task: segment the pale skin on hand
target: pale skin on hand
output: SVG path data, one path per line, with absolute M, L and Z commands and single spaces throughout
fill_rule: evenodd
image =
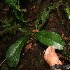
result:
M 58 64 L 62 65 L 62 63 L 59 59 L 55 51 L 54 45 L 53 47 L 49 46 L 46 50 L 44 56 L 45 61 L 49 64 L 50 67 L 56 65 L 54 64 Z M 59 68 L 58 70 L 60 70 Z

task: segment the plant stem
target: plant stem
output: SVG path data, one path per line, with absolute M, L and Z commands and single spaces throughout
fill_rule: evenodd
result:
M 2 65 L 6 60 L 5 58 L 0 64 L 0 68 Z

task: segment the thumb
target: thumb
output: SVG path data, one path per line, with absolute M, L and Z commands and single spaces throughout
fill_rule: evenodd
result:
M 52 48 L 52 52 L 55 52 L 55 46 L 51 46 Z
M 52 47 L 50 46 L 46 49 L 45 53 L 46 55 L 50 53 L 52 49 Z

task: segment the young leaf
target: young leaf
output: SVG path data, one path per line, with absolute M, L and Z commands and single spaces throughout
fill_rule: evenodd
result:
M 13 8 L 13 13 L 14 11 L 15 16 L 17 19 L 18 20 L 22 22 L 25 22 L 22 14 L 21 13 L 19 2 L 19 0 L 5 0 L 10 7 Z M 17 5 L 17 3 L 18 3 L 18 4 Z
M 53 32 L 49 32 L 42 30 L 44 31 L 41 31 L 37 33 L 36 33 L 35 37 L 42 43 L 45 45 L 50 46 L 55 46 L 57 48 L 55 49 L 62 50 L 63 50 L 64 44 L 64 43 L 61 38 L 60 35 L 56 34 L 58 33 Z
M 46 9 L 43 9 L 43 11 L 41 11 L 40 15 L 35 22 L 38 29 L 39 31 L 41 28 L 45 23 L 49 17 L 49 15 L 50 11 Z
M 7 62 L 10 67 L 16 67 L 16 66 L 18 63 L 20 58 L 20 54 L 22 49 L 26 42 L 26 41 L 25 37 L 21 37 L 20 39 L 15 42 L 15 43 L 10 46 L 6 54 L 6 56 Z

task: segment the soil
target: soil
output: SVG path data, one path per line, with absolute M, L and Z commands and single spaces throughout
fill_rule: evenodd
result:
M 21 56 L 20 60 L 17 66 L 18 67 L 12 68 L 7 67 L 10 69 L 8 70 L 50 70 L 50 67 L 49 66 L 45 61 L 43 57 L 44 53 L 44 50 L 48 47 L 44 48 L 44 45 L 41 44 L 37 41 L 33 41 L 30 43 L 32 43 L 29 48 L 25 50 L 25 48 L 22 49 Z M 70 52 L 70 33 L 69 35 L 70 31 L 70 25 L 69 21 L 68 23 L 65 21 L 68 21 L 63 18 L 61 19 L 65 22 L 66 22 L 65 24 L 61 24 L 57 17 L 56 17 L 55 13 L 51 13 L 50 15 L 50 19 L 49 17 L 48 22 L 46 22 L 42 29 L 44 29 L 48 31 L 53 31 L 59 34 L 60 34 L 60 35 L 65 42 L 66 44 L 63 51 L 60 51 L 56 50 L 57 53 L 61 55 L 58 55 L 61 61 L 66 64 L 70 64 L 70 59 L 69 61 L 70 58 L 68 57 L 68 60 L 64 58 L 66 57 L 67 59 L 67 56 L 65 56 L 63 55 L 67 52 Z M 5 59 L 6 52 L 9 46 L 22 36 L 22 33 L 18 32 L 17 33 L 13 35 L 14 34 L 10 35 L 9 34 L 2 36 L 0 36 L 0 63 L 3 62 L 4 58 Z M 37 10 L 35 12 L 31 10 L 28 10 L 32 12 L 28 13 L 30 15 L 28 17 L 31 17 L 28 19 L 33 18 L 35 18 L 36 15 L 35 14 L 31 14 L 37 12 L 39 8 L 39 5 L 38 7 L 34 9 Z M 31 2 L 34 0 L 29 0 L 31 4 Z M 40 2 L 38 0 L 38 2 L 40 6 Z M 35 3 L 34 3 L 35 6 L 37 4 Z M 50 4 L 48 3 L 49 1 L 49 0 L 48 1 L 47 3 Z M 33 3 L 32 5 L 33 7 Z M 5 16 L 7 16 L 6 14 Z M 27 15 L 26 18 L 27 19 Z M 32 23 L 31 24 L 32 26 Z

